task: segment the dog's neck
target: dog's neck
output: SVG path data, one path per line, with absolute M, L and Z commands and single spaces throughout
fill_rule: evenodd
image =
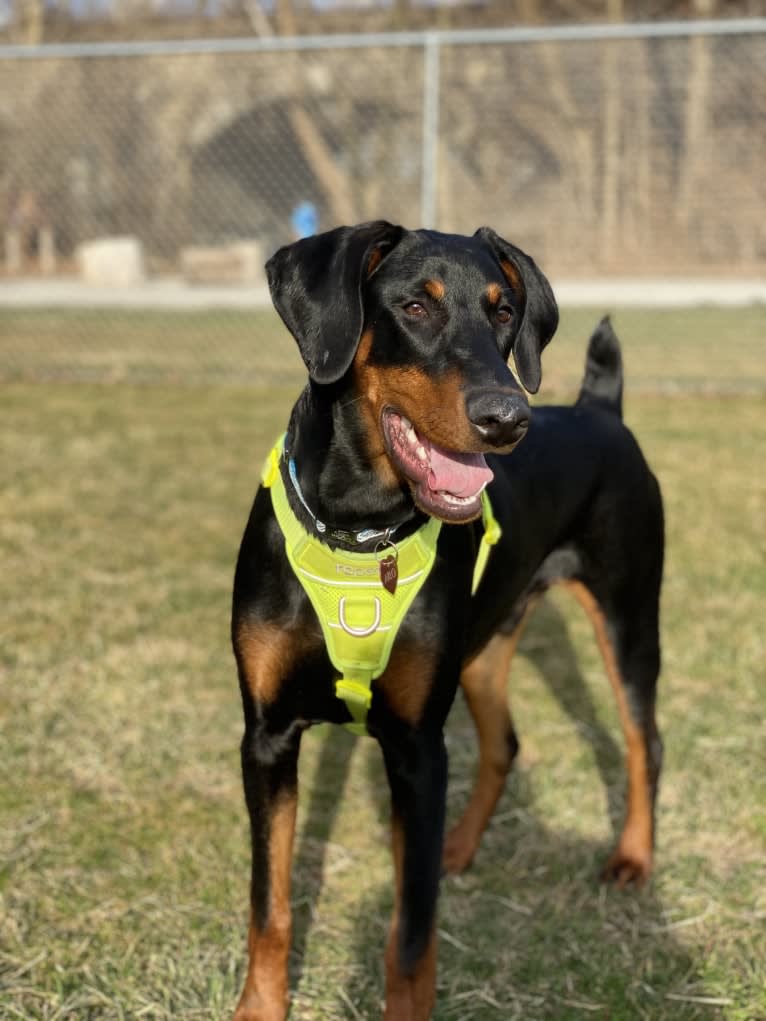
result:
M 394 487 L 387 486 L 372 466 L 359 408 L 359 399 L 353 388 L 342 383 L 329 386 L 307 385 L 293 409 L 285 442 L 286 462 L 282 467 L 291 508 L 306 529 L 330 545 L 366 551 L 374 547 L 380 535 L 361 543 L 354 539 L 347 541 L 331 534 L 340 531 L 356 536 L 369 530 L 381 533 L 391 530 L 394 540 L 405 537 L 425 521 L 425 516 L 416 507 L 406 484 Z M 317 527 L 317 521 L 326 526 L 326 530 Z

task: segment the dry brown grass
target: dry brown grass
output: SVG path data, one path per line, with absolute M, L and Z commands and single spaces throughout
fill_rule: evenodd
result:
M 16 384 L 4 388 L 0 438 L 4 470 L 0 531 L 3 634 L 0 659 L 0 1019 L 218 1019 L 227 1017 L 242 979 L 246 916 L 247 834 L 238 773 L 240 711 L 227 635 L 230 584 L 236 549 L 263 455 L 283 423 L 294 389 L 100 387 Z M 444 883 L 440 917 L 438 1021 L 509 1019 L 762 1019 L 766 1017 L 766 842 L 764 635 L 766 483 L 766 404 L 761 398 L 655 397 L 632 393 L 625 409 L 663 484 L 668 514 L 669 551 L 664 603 L 664 661 L 660 714 L 668 751 L 660 802 L 657 874 L 649 888 L 637 895 L 604 890 L 595 879 L 621 812 L 623 779 L 617 718 L 587 622 L 568 597 L 555 595 L 532 618 L 508 688 L 522 739 L 521 760 L 471 873 Z M 377 1018 L 382 988 L 381 952 L 392 899 L 385 786 L 376 747 L 336 731 L 316 731 L 305 739 L 295 881 L 294 1021 Z M 468 793 L 475 757 L 470 721 L 460 701 L 449 722 L 452 816 Z M 630 366 L 641 358 L 620 320 Z M 751 376 L 766 379 L 763 360 L 751 363 Z

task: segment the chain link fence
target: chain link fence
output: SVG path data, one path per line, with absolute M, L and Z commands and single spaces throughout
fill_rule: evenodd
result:
M 766 20 L 373 36 L 0 48 L 0 375 L 235 377 L 292 371 L 266 293 L 261 264 L 276 247 L 303 233 L 374 218 L 470 234 L 485 222 L 531 253 L 553 279 L 619 275 L 753 276 L 766 268 Z M 29 305 L 71 308 L 57 316 L 29 312 Z M 140 306 L 131 330 L 124 305 Z

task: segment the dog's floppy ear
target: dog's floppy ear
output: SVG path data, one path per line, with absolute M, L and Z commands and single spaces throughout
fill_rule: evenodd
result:
M 554 334 L 558 324 L 558 309 L 549 282 L 530 257 L 518 248 L 506 241 L 490 228 L 482 227 L 474 234 L 489 245 L 498 259 L 504 274 L 516 293 L 524 298 L 524 310 L 521 322 L 517 328 L 513 345 L 513 354 L 519 377 L 526 390 L 535 394 L 539 388 L 541 379 L 541 353 Z
M 363 329 L 362 284 L 377 268 L 387 254 L 399 241 L 406 231 L 385 221 L 376 221 L 353 227 L 340 227 L 321 234 L 303 239 L 278 250 L 265 265 L 273 304 L 281 318 L 296 340 L 312 380 L 321 384 L 332 383 L 341 378 L 351 365 Z

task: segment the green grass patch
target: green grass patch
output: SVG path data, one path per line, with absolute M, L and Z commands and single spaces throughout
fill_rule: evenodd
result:
M 273 310 L 220 310 L 20 309 L 0 308 L 0 380 L 63 380 L 129 382 L 283 382 L 301 377 L 303 369 L 294 344 Z M 766 308 L 755 305 L 747 308 L 639 309 L 617 310 L 615 321 L 623 343 L 629 380 L 633 389 L 763 393 L 766 387 Z M 573 390 L 580 380 L 585 341 L 605 309 L 564 309 L 556 340 L 545 356 L 545 378 L 547 390 L 559 392 Z
M 760 304 L 738 309 L 700 307 L 685 309 L 614 309 L 613 323 L 622 343 L 628 389 L 640 392 L 763 392 L 766 387 L 766 308 Z M 581 376 L 585 341 L 603 312 L 590 309 L 563 308 L 559 330 L 544 357 L 544 383 L 551 390 L 578 387 Z
M 2 402 L 0 536 L 3 631 L 0 662 L 0 1018 L 33 1021 L 112 1019 L 220 1019 L 229 1017 L 244 973 L 248 868 L 247 827 L 237 761 L 242 718 L 227 630 L 235 554 L 263 459 L 296 393 L 298 374 L 283 385 L 226 387 L 5 385 Z M 522 739 L 521 759 L 471 872 L 442 884 L 437 1021 L 513 1019 L 761 1019 L 766 1017 L 766 790 L 763 757 L 766 735 L 763 524 L 766 519 L 766 402 L 759 397 L 651 396 L 637 388 L 628 392 L 626 413 L 664 487 L 668 524 L 660 717 L 666 741 L 666 766 L 660 798 L 657 873 L 649 888 L 637 895 L 600 888 L 596 874 L 612 844 L 623 806 L 622 751 L 616 712 L 588 624 L 570 597 L 557 593 L 539 607 L 513 667 L 508 693 Z M 392 898 L 385 782 L 377 748 L 338 731 L 319 729 L 305 739 L 295 871 L 292 1021 L 378 1019 L 383 986 L 382 955 Z M 476 751 L 470 721 L 460 698 L 449 721 L 451 818 L 457 818 L 471 785 Z M 577 378 L 591 319 L 583 314 L 545 356 L 562 389 Z M 646 379 L 658 378 L 659 350 L 647 342 Z M 625 351 L 631 378 L 642 375 L 633 337 Z M 731 376 L 756 377 L 763 369 L 754 355 Z M 689 379 L 699 368 L 691 356 L 677 372 Z M 705 362 L 720 357 L 708 336 Z
M 279 382 L 300 375 L 301 363 L 296 349 L 273 310 L 231 310 L 53 309 L 0 309 L 0 379 L 13 380 L 128 382 L 236 382 L 248 379 L 253 382 Z

